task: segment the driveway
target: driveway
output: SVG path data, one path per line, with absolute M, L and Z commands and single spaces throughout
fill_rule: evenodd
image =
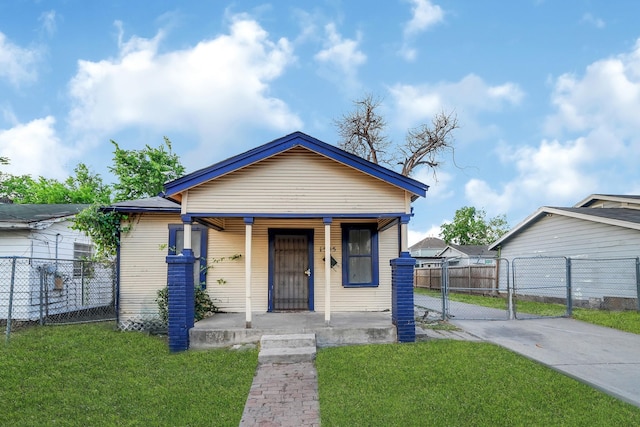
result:
M 508 313 L 506 299 L 504 310 L 486 307 L 453 301 L 449 301 L 449 314 L 451 318 L 462 319 L 508 320 Z M 414 293 L 414 305 L 427 309 L 432 312 L 442 313 L 442 298 L 438 297 L 433 297 Z
M 640 335 L 628 333 L 567 318 L 553 318 L 497 321 L 475 320 L 459 320 L 450 318 L 450 323 L 483 340 L 494 343 L 538 362 L 636 406 L 640 407 Z

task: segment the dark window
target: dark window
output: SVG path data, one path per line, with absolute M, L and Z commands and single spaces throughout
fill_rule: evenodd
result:
M 373 287 L 378 286 L 378 236 L 376 224 L 342 224 L 342 231 L 343 265 L 343 286 L 348 287 Z
M 85 263 L 86 265 L 90 261 L 92 254 L 92 245 L 90 244 L 74 243 L 74 252 L 73 273 L 74 277 L 81 277 L 85 268 Z
M 207 255 L 207 228 L 199 225 L 192 225 L 191 237 L 192 243 L 192 250 L 195 258 L 194 269 L 194 286 L 200 285 L 201 289 L 206 289 Z M 181 254 L 184 247 L 184 229 L 183 225 L 179 225 L 169 224 L 169 255 Z

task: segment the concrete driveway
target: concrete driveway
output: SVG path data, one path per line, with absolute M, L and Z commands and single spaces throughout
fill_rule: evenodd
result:
M 450 319 L 450 323 L 483 340 L 494 343 L 534 360 L 636 406 L 640 407 L 640 335 L 620 331 L 566 318 L 538 319 L 498 321 Z

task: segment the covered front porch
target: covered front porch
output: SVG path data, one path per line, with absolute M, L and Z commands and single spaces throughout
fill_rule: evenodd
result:
M 189 330 L 190 349 L 201 349 L 227 347 L 238 344 L 257 343 L 263 335 L 284 334 L 315 333 L 318 347 L 323 347 L 347 345 L 397 342 L 396 326 L 393 325 L 391 312 L 336 312 L 332 313 L 330 326 L 326 324 L 324 313 L 312 312 L 266 313 L 253 313 L 252 328 L 246 328 L 244 313 L 218 313 L 211 317 L 198 322 Z

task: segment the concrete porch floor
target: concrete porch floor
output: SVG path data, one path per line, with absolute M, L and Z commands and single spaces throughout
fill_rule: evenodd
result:
M 238 344 L 258 343 L 263 334 L 275 334 L 316 333 L 317 347 L 322 347 L 357 344 L 386 343 L 397 342 L 396 328 L 392 323 L 390 312 L 339 312 L 331 314 L 331 320 L 329 326 L 325 324 L 324 313 L 316 312 L 266 313 L 252 313 L 252 329 L 245 328 L 245 313 L 218 313 L 211 317 L 197 322 L 189 332 L 191 349 L 201 349 L 226 347 Z

